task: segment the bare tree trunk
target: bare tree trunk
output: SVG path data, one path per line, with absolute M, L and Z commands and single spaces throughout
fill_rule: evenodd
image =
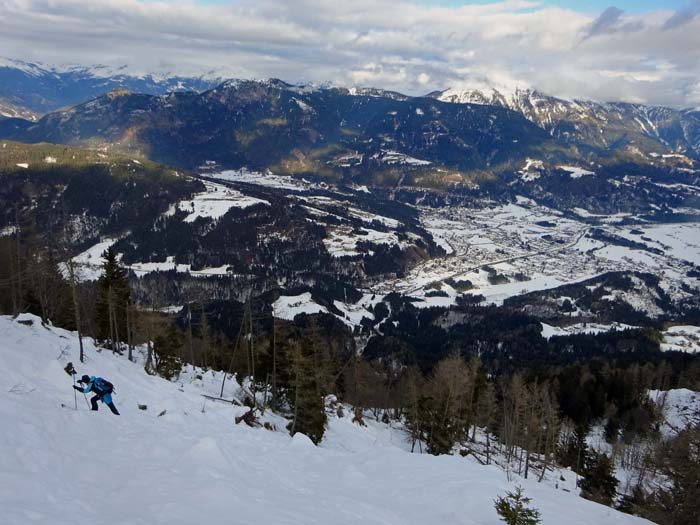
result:
M 65 204 L 62 199 L 62 218 L 63 228 L 62 245 L 61 250 L 66 258 L 66 262 L 69 276 L 69 282 L 71 290 L 72 301 L 74 310 L 74 315 L 79 344 L 79 358 L 81 363 L 85 363 L 82 335 L 82 324 L 81 307 L 78 295 L 74 263 L 71 257 L 68 242 L 68 235 L 65 214 Z
M 300 372 L 301 364 L 301 349 L 299 345 L 296 345 L 295 350 L 297 353 L 296 357 L 295 370 L 295 393 L 294 412 L 292 424 L 290 431 L 290 433 L 293 437 L 294 433 L 298 415 L 299 397 L 299 389 Z
M 80 353 L 80 360 L 82 364 L 84 361 L 84 350 L 82 336 L 82 330 L 80 306 L 77 293 L 74 268 L 72 259 L 69 257 L 67 262 L 71 291 L 76 326 L 78 337 Z
M 110 349 L 114 352 L 114 335 L 113 312 L 112 289 L 111 284 L 108 289 L 108 297 L 107 295 L 108 303 L 108 317 L 109 331 Z
M 112 313 L 113 317 L 114 337 L 113 341 L 117 352 L 121 354 L 121 340 L 118 327 L 118 321 L 117 310 L 118 306 L 112 294 Z
M 244 330 L 245 320 L 245 316 L 242 321 L 240 326 L 238 335 L 234 346 L 232 350 L 231 357 L 229 365 L 228 370 L 224 372 L 221 386 L 220 397 L 223 398 L 224 393 L 224 389 L 227 375 L 231 373 L 232 368 L 236 351 L 240 342 L 242 334 Z
M 257 399 L 256 374 L 255 369 L 256 363 L 256 359 L 254 337 L 253 321 L 252 310 L 252 296 L 249 301 L 249 333 L 250 337 L 249 342 L 251 361 L 251 388 L 253 396 L 254 406 L 257 406 Z
M 16 315 L 22 312 L 23 308 L 23 297 L 22 280 L 23 272 L 22 268 L 21 249 L 20 227 L 18 210 L 15 206 L 15 227 L 16 249 L 17 275 L 17 304 L 15 314 Z
M 490 463 L 490 434 L 487 428 L 486 435 L 486 464 L 489 465 Z
M 207 369 L 209 368 L 210 339 L 210 332 L 207 317 L 205 311 L 203 301 L 200 305 L 200 331 L 202 342 L 203 364 L 204 368 Z
M 128 361 L 133 361 L 133 350 L 132 321 L 132 311 L 131 302 L 129 301 L 126 306 L 127 335 L 128 357 Z
M 272 316 L 272 382 L 272 403 L 273 409 L 277 409 L 277 365 L 276 342 L 276 322 L 273 311 Z
M 188 343 L 192 368 L 193 372 L 196 370 L 195 363 L 194 347 L 193 343 L 192 322 L 192 316 L 191 307 L 188 302 L 187 309 L 188 333 Z

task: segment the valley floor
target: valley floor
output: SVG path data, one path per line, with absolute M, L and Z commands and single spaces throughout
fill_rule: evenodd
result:
M 264 416 L 278 431 L 236 426 L 232 420 L 246 409 L 203 398 L 202 392 L 219 396 L 221 376 L 208 371 L 198 380 L 190 370 L 177 383 L 146 375 L 142 367 L 108 351 L 97 352 L 91 341 L 86 341 L 86 364 L 78 362 L 77 342 L 72 333 L 43 327 L 35 316 L 22 316 L 19 321 L 0 317 L 0 360 L 6 369 L 0 377 L 0 502 L 3 524 L 16 525 L 32 523 L 63 524 L 85 522 L 96 524 L 215 523 L 336 524 L 417 524 L 434 523 L 498 525 L 492 500 L 514 486 L 500 468 L 482 466 L 460 457 L 411 454 L 402 432 L 374 422 L 363 428 L 351 423 L 351 417 L 331 418 L 324 442 L 317 448 L 303 434 L 292 438 L 285 432 L 283 419 L 273 415 Z M 618 512 L 542 482 L 518 479 L 547 524 L 640 524 L 649 522 Z M 101 375 L 115 383 L 121 417 L 114 417 L 103 406 L 98 413 L 90 412 L 79 393 L 75 410 L 71 379 L 62 368 L 71 360 L 80 374 Z M 224 390 L 226 399 L 238 394 L 239 386 L 231 379 Z M 139 410 L 137 404 L 147 405 L 147 410 Z

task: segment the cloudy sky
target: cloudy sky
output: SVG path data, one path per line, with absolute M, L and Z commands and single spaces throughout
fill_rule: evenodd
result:
M 536 0 L 479 1 L 429 0 L 0 0 L 0 56 L 52 64 L 89 64 L 126 65 L 134 73 L 166 72 L 190 75 L 211 72 L 224 76 L 255 78 L 277 77 L 292 82 L 308 81 L 388 88 L 411 94 L 423 94 L 433 90 L 487 83 L 506 88 L 516 86 L 533 87 L 554 95 L 605 100 L 621 100 L 680 106 L 700 106 L 700 0 L 653 0 L 619 1 L 613 5 L 606 1 Z

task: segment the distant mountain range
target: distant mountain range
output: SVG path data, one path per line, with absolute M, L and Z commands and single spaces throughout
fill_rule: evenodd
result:
M 120 89 L 71 108 L 48 114 L 36 122 L 14 119 L 0 121 L 0 136 L 28 143 L 42 142 L 103 147 L 138 154 L 164 163 L 192 169 L 205 165 L 232 168 L 270 169 L 280 173 L 314 175 L 332 179 L 351 178 L 374 184 L 392 186 L 409 170 L 412 176 L 405 183 L 426 186 L 437 172 L 441 179 L 462 183 L 521 165 L 525 158 L 540 154 L 545 148 L 554 154 L 561 149 L 548 134 L 518 114 L 504 108 L 446 103 L 429 98 L 410 98 L 377 90 L 359 91 L 337 88 L 313 88 L 294 86 L 278 80 L 261 81 L 226 81 L 204 93 L 182 92 L 159 96 L 135 93 Z
M 81 67 L 77 66 L 58 67 L 0 58 L 0 117 L 17 117 L 34 120 L 47 113 L 63 108 L 69 107 L 102 95 L 114 89 L 121 88 L 140 93 L 159 95 L 174 91 L 204 91 L 221 82 L 216 76 L 188 77 L 172 75 L 149 75 L 137 76 L 127 73 L 124 68 L 113 68 L 106 66 Z
M 515 191 L 540 198 L 597 188 L 593 199 L 610 201 L 609 179 L 615 179 L 616 206 L 603 209 L 618 209 L 626 177 L 647 176 L 658 182 L 686 183 L 700 174 L 700 112 L 630 104 L 562 100 L 527 89 L 452 89 L 417 98 L 380 89 L 295 85 L 274 79 L 264 81 L 134 77 L 104 68 L 50 70 L 32 64 L 4 62 L 0 68 L 0 100 L 11 101 L 13 111 L 4 110 L 11 118 L 0 119 L 0 137 L 27 143 L 43 142 L 101 148 L 188 169 L 203 171 L 244 168 L 380 187 L 395 192 L 405 189 L 448 191 L 491 188 L 498 192 Z M 631 188 L 622 207 L 629 207 L 641 197 Z M 597 185 L 577 180 L 582 173 L 599 177 Z M 34 120 L 34 113 L 46 114 Z
M 622 144 L 632 145 L 636 143 L 641 150 L 657 148 L 661 154 L 669 150 L 697 158 L 700 154 L 700 109 L 677 110 L 672 108 L 623 103 L 602 103 L 579 100 L 566 100 L 546 95 L 535 90 L 518 88 L 502 89 L 485 87 L 477 89 L 450 89 L 429 94 L 435 98 L 446 102 L 479 104 L 504 107 L 518 112 L 562 142 L 581 146 L 586 145 L 599 149 L 618 148 Z

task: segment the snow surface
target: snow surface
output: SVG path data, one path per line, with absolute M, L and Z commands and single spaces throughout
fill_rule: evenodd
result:
M 644 243 L 654 248 L 661 249 L 668 255 L 690 262 L 695 262 L 700 260 L 700 235 L 698 231 L 698 225 L 695 223 L 684 223 L 674 224 L 664 224 L 644 226 L 643 231 L 643 235 L 633 235 L 629 229 L 623 230 L 621 229 L 614 231 L 621 236 L 635 241 Z
M 221 374 L 199 371 L 201 380 L 188 370 L 177 383 L 146 375 L 141 365 L 105 350 L 99 353 L 90 340 L 85 340 L 87 363 L 79 363 L 76 338 L 67 331 L 42 327 L 38 318 L 26 315 L 19 320 L 34 323 L 28 327 L 6 317 L 0 318 L 0 360 L 10 373 L 0 374 L 0 416 L 5 423 L 0 428 L 0 507 L 5 525 L 94 523 L 100 525 L 131 524 L 254 523 L 295 524 L 425 524 L 500 525 L 492 500 L 518 483 L 541 512 L 544 525 L 641 525 L 649 522 L 582 499 L 576 495 L 530 479 L 509 482 L 503 470 L 460 457 L 411 454 L 400 429 L 369 421 L 367 428 L 352 424 L 349 417 L 330 416 L 326 439 L 316 448 L 303 434 L 290 438 L 284 429 L 285 420 L 268 412 L 264 418 L 278 430 L 253 429 L 233 422 L 246 408 L 205 399 L 201 394 L 219 395 Z M 116 417 L 102 407 L 98 413 L 90 412 L 79 394 L 75 411 L 72 383 L 62 368 L 71 360 L 79 373 L 98 374 L 115 383 L 115 402 L 123 415 Z M 240 386 L 230 378 L 223 396 L 228 399 L 240 394 Z M 138 410 L 137 404 L 147 404 L 147 410 Z
M 105 238 L 72 259 L 76 279 L 81 282 L 98 280 L 103 271 L 103 261 L 102 254 L 118 240 L 114 238 Z M 140 276 L 148 273 L 160 271 L 165 272 L 174 270 L 179 273 L 188 273 L 194 276 L 204 277 L 228 275 L 229 265 L 224 265 L 217 267 L 203 268 L 199 270 L 193 270 L 190 264 L 175 263 L 174 256 L 168 256 L 164 262 L 139 262 L 124 266 Z M 60 269 L 64 275 L 69 275 L 65 264 L 61 264 Z M 118 259 L 121 259 L 121 254 L 118 254 Z
M 469 293 L 475 295 L 483 295 L 485 299 L 482 303 L 489 304 L 502 305 L 506 299 L 518 295 L 557 288 L 566 284 L 570 284 L 587 280 L 597 276 L 597 274 L 590 274 L 588 275 L 583 275 L 574 279 L 564 281 L 550 276 L 539 276 L 523 282 L 515 281 L 498 285 L 488 285 L 484 288 L 475 287 Z M 472 280 L 472 275 L 466 274 L 467 279 Z
M 587 170 L 583 168 L 572 166 L 558 166 L 558 169 L 569 172 L 570 178 L 574 179 L 579 178 L 586 176 L 595 175 L 595 173 L 591 171 Z
M 613 331 L 622 331 L 626 330 L 637 329 L 638 327 L 617 322 L 609 324 L 587 323 L 578 323 L 563 327 L 558 327 L 542 323 L 542 337 L 549 339 L 555 336 L 564 336 L 578 334 L 596 334 L 605 333 Z
M 179 273 L 188 273 L 194 276 L 206 277 L 213 276 L 228 275 L 229 265 L 223 265 L 219 267 L 210 267 L 199 270 L 193 270 L 190 264 L 175 263 L 174 256 L 168 256 L 165 262 L 156 262 L 134 263 L 127 267 L 134 271 L 137 275 L 141 275 L 159 271 L 164 272 L 173 270 Z
M 102 254 L 117 242 L 118 238 L 103 238 L 102 240 L 73 258 L 74 269 L 75 275 L 77 280 L 82 282 L 87 281 L 95 281 L 101 276 L 103 268 L 103 263 Z M 66 274 L 65 264 L 61 271 Z
M 222 217 L 232 208 L 245 208 L 259 204 L 270 205 L 267 201 L 244 195 L 238 191 L 222 185 L 209 182 L 205 182 L 206 191 L 195 195 L 192 199 L 180 202 L 177 206 L 182 211 L 189 212 L 189 216 L 185 217 L 184 222 L 193 222 L 201 217 L 208 218 L 216 220 Z
M 519 171 L 521 178 L 522 182 L 531 182 L 540 178 L 541 176 L 541 172 L 544 168 L 543 161 L 534 159 L 528 158 L 527 157 L 525 166 Z
M 662 351 L 675 351 L 689 353 L 700 353 L 700 327 L 694 326 L 672 326 L 663 332 L 663 341 L 660 346 Z
M 270 172 L 264 173 L 251 171 L 244 169 L 239 170 L 230 170 L 204 174 L 208 177 L 221 180 L 235 182 L 240 182 L 279 189 L 298 190 L 303 190 L 311 188 L 320 187 L 303 179 L 282 175 L 277 175 Z
M 293 320 L 297 315 L 304 314 L 329 313 L 327 308 L 316 303 L 312 298 L 311 293 L 307 292 L 294 296 L 281 296 L 272 304 L 274 316 L 280 319 Z
M 329 254 L 334 257 L 356 256 L 360 254 L 357 244 L 363 242 L 373 244 L 402 245 L 397 236 L 394 232 L 382 232 L 368 228 L 364 228 L 357 230 L 347 227 L 337 227 L 328 231 L 328 236 L 324 238 L 323 242 Z
M 273 312 L 274 316 L 280 319 L 293 320 L 297 315 L 304 314 L 310 315 L 320 313 L 329 314 L 334 316 L 352 328 L 359 325 L 363 318 L 373 319 L 374 315 L 367 310 L 366 306 L 372 303 L 367 301 L 366 295 L 356 304 L 334 301 L 334 307 L 341 312 L 341 315 L 333 313 L 327 308 L 315 302 L 312 297 L 310 292 L 306 292 L 295 296 L 280 296 L 273 304 Z
M 662 436 L 667 439 L 673 437 L 681 430 L 693 424 L 697 425 L 700 424 L 700 392 L 696 392 L 688 389 L 674 389 L 666 391 L 654 390 L 649 391 L 649 398 L 653 400 L 661 409 L 663 416 L 663 422 L 660 429 Z

